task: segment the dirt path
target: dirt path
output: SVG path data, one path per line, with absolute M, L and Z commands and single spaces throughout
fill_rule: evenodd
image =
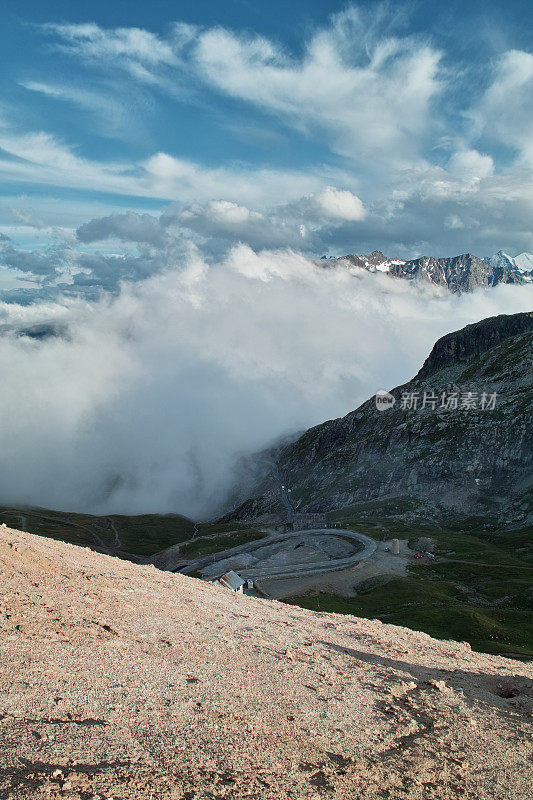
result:
M 114 536 L 113 541 L 110 546 L 109 551 L 110 552 L 122 549 L 122 543 L 119 534 L 113 520 L 109 517 L 106 518 L 109 523 L 111 529 L 112 529 Z
M 85 531 L 85 532 L 90 534 L 95 543 L 106 553 L 110 553 L 113 551 L 96 532 L 93 528 L 88 525 L 59 516 L 44 514 L 39 512 L 35 515 L 40 519 L 54 522 L 58 522 L 69 527 Z

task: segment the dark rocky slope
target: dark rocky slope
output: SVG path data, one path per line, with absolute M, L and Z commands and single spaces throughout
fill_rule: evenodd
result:
M 484 516 L 516 524 L 531 522 L 532 450 L 531 411 L 533 403 L 532 378 L 533 312 L 487 319 L 439 339 L 415 379 L 391 391 L 396 400 L 392 409 L 377 411 L 374 397 L 343 418 L 330 421 L 306 431 L 301 437 L 260 457 L 262 473 L 247 501 L 226 517 L 231 519 L 284 520 L 286 513 L 280 491 L 281 480 L 291 486 L 293 502 L 299 511 L 330 511 L 363 502 L 392 498 L 418 505 L 431 519 L 447 514 Z M 456 392 L 458 409 L 441 407 L 443 391 L 447 402 Z M 417 408 L 402 408 L 402 397 L 417 397 Z M 497 393 L 495 409 L 490 407 L 489 397 Z M 437 400 L 424 403 L 424 391 Z M 483 392 L 488 407 L 481 408 Z M 470 391 L 475 397 L 465 398 Z

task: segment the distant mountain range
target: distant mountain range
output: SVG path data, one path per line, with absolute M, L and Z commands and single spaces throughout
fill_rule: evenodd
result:
M 321 259 L 321 264 L 342 264 L 351 270 L 364 269 L 370 272 L 382 272 L 396 278 L 427 282 L 444 287 L 455 293 L 469 292 L 478 287 L 492 287 L 502 283 L 509 284 L 521 284 L 533 282 L 533 255 L 525 252 L 515 257 L 509 255 L 500 250 L 496 254 L 483 258 L 468 253 L 452 257 L 438 258 L 426 256 L 410 260 L 404 260 L 396 258 L 389 258 L 379 251 L 361 255 L 351 254 L 338 258 Z

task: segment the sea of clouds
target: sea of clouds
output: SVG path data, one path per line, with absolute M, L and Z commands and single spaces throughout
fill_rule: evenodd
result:
M 485 317 L 531 309 L 533 287 L 504 285 L 459 296 L 428 286 L 423 287 L 362 271 L 354 275 L 342 267 L 322 267 L 291 249 L 256 251 L 245 245 L 235 245 L 224 259 L 209 264 L 192 244 L 187 255 L 155 276 L 123 286 L 120 292 L 91 303 L 74 297 L 23 305 L 0 304 L 0 375 L 0 445 L 1 502 L 100 513 L 176 512 L 206 519 L 220 512 L 234 483 L 236 463 L 241 456 L 259 451 L 280 438 L 350 411 L 378 389 L 393 387 L 415 375 L 438 336 Z M 20 335 L 20 328 L 51 321 L 63 326 L 63 334 L 38 340 Z

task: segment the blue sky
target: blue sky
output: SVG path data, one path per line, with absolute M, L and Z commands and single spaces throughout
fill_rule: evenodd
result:
M 295 2 L 108 2 L 17 2 L 5 1 L 0 42 L 3 64 L 0 80 L 0 288 L 42 291 L 72 283 L 82 292 L 95 285 L 114 289 L 121 278 L 139 279 L 161 269 L 167 260 L 193 244 L 214 260 L 239 240 L 255 249 L 291 247 L 315 256 L 380 249 L 392 256 L 449 255 L 469 250 L 484 256 L 502 247 L 513 254 L 533 248 L 533 47 L 529 8 L 526 2 L 375 3 Z

